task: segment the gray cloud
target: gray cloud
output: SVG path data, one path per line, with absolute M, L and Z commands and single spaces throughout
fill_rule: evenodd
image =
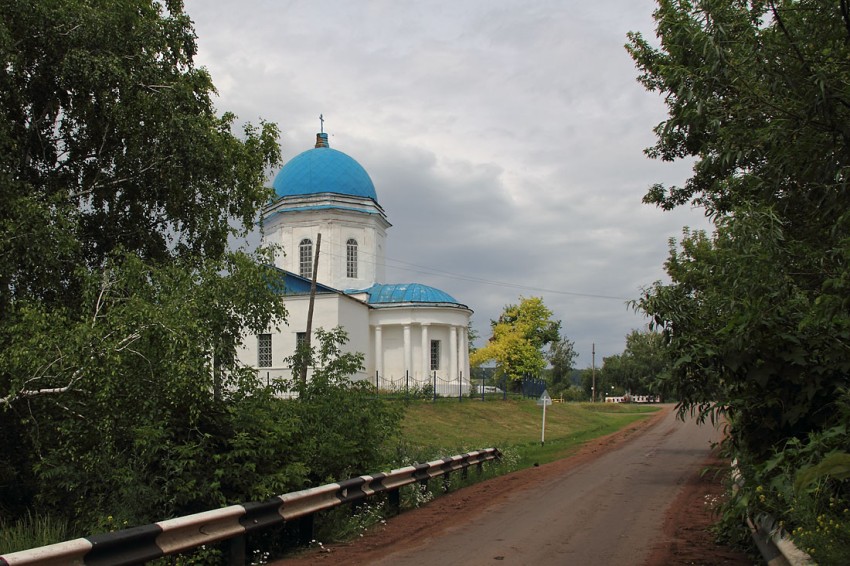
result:
M 625 333 L 646 323 L 624 303 L 653 281 L 663 279 L 668 237 L 680 235 L 682 226 L 707 227 L 701 211 L 684 209 L 667 214 L 640 203 L 652 182 L 683 182 L 690 164 L 664 164 L 645 159 L 643 149 L 653 143 L 652 127 L 665 118 L 660 97 L 644 91 L 635 79 L 637 72 L 623 47 L 629 29 L 652 36 L 651 0 L 620 0 L 576 2 L 485 0 L 411 2 L 369 1 L 288 2 L 187 0 L 186 9 L 195 22 L 199 46 L 198 63 L 209 68 L 220 95 L 216 105 L 247 120 L 268 119 L 279 124 L 285 160 L 311 147 L 323 112 L 331 145 L 357 159 L 370 173 L 391 223 L 387 253 L 389 282 L 417 281 L 442 288 L 475 310 L 473 321 L 483 338 L 505 304 L 517 302 L 519 296 L 542 296 L 580 352 L 579 366 L 591 365 L 591 345 L 596 343 L 597 359 L 623 351 Z

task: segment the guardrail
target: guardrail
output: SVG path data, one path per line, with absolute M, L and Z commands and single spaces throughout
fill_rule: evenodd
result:
M 778 521 L 769 515 L 762 514 L 754 518 L 748 512 L 745 521 L 752 538 L 763 558 L 767 566 L 811 566 L 816 564 L 809 555 L 798 548 L 789 537 Z M 732 461 L 732 491 L 737 491 L 743 483 L 743 478 L 738 468 L 737 459 Z
M 811 557 L 796 546 L 776 520 L 768 515 L 761 515 L 755 518 L 747 516 L 746 521 L 752 537 L 764 559 L 767 566 L 812 566 L 816 564 Z
M 230 564 L 236 566 L 245 564 L 245 534 L 272 526 L 306 518 L 309 535 L 302 534 L 302 539 L 310 540 L 312 532 L 312 518 L 314 513 L 348 503 L 356 502 L 379 493 L 387 493 L 391 509 L 399 510 L 399 488 L 416 483 L 427 485 L 428 480 L 460 470 L 465 473 L 474 464 L 481 470 L 483 463 L 500 458 L 502 454 L 495 447 L 371 475 L 365 475 L 339 482 L 277 496 L 266 501 L 236 505 L 109 533 L 100 534 L 0 556 L 0 566 L 32 565 L 47 566 L 86 565 L 133 565 L 225 540 L 230 540 Z

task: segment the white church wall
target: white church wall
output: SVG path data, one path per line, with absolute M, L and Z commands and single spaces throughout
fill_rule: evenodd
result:
M 367 370 L 371 362 L 374 350 L 371 344 L 371 339 L 369 331 L 369 309 L 367 305 L 346 297 L 339 297 L 339 314 L 336 324 L 344 328 L 348 335 L 349 341 L 345 348 L 346 352 L 358 352 L 364 354 L 364 369 L 355 376 L 359 379 L 369 379 L 370 374 Z
M 469 322 L 471 311 L 462 308 L 450 307 L 442 307 L 438 305 L 418 306 L 408 306 L 372 309 L 369 322 L 373 325 L 434 324 L 462 327 L 466 327 Z
M 404 349 L 403 328 L 399 327 L 387 326 L 382 329 L 383 355 L 383 370 L 380 377 L 395 380 L 404 378 L 405 373 L 404 362 Z
M 306 333 L 309 296 L 303 295 L 286 297 L 287 321 L 278 328 L 268 328 L 266 334 L 271 334 L 272 352 L 272 362 L 270 366 L 258 367 L 259 357 L 258 344 L 259 340 L 256 335 L 248 335 L 244 337 L 242 347 L 236 351 L 239 362 L 256 368 L 261 379 L 291 378 L 291 369 L 285 360 L 294 353 L 299 333 Z M 317 294 L 314 307 L 312 341 L 315 346 L 315 329 L 320 328 L 330 330 L 338 326 L 345 328 L 349 335 L 349 342 L 341 348 L 345 352 L 362 352 L 368 357 L 369 338 L 367 332 L 358 331 L 359 328 L 368 328 L 368 306 L 338 294 Z M 366 371 L 361 371 L 353 378 L 364 379 L 368 377 Z
M 258 337 L 254 334 L 245 334 L 242 338 L 242 346 L 237 349 L 236 355 L 240 364 L 250 366 L 257 367 L 258 363 Z
M 384 246 L 388 224 L 380 215 L 350 210 L 319 209 L 293 211 L 271 214 L 265 220 L 267 232 L 273 241 L 282 246 L 283 252 L 276 259 L 276 266 L 300 275 L 300 241 L 308 238 L 313 244 L 314 254 L 318 233 L 322 234 L 318 273 L 318 281 L 339 290 L 365 288 L 383 278 Z M 358 242 L 358 277 L 347 278 L 347 242 L 350 237 Z
M 339 325 L 346 329 L 350 341 L 342 348 L 348 352 L 360 352 L 364 354 L 364 370 L 353 377 L 373 381 L 379 366 L 376 356 L 375 326 L 380 325 L 383 353 L 380 362 L 382 386 L 399 388 L 431 385 L 436 381 L 438 393 L 457 391 L 457 387 L 468 388 L 469 374 L 466 334 L 470 311 L 451 307 L 370 308 L 364 303 L 340 294 L 318 294 L 314 310 L 313 328 L 331 329 Z M 304 295 L 286 297 L 287 324 L 270 331 L 272 343 L 272 366 L 258 368 L 258 375 L 263 379 L 289 378 L 291 372 L 284 360 L 294 352 L 298 333 L 305 332 L 309 297 Z M 239 354 L 241 362 L 254 366 L 258 364 L 257 336 L 248 336 Z M 435 379 L 431 364 L 431 341 L 439 341 L 439 359 Z M 408 327 L 407 352 L 405 346 L 405 326 Z M 409 382 L 405 382 L 405 370 L 409 371 Z
M 375 231 L 363 226 L 362 224 L 349 221 L 339 221 L 328 227 L 333 236 L 331 240 L 331 246 L 326 257 L 331 270 L 328 276 L 328 285 L 338 289 L 361 289 L 369 287 L 376 282 L 376 270 Z M 347 243 L 349 239 L 354 239 L 357 243 L 357 277 L 351 279 L 347 275 Z M 325 236 L 323 232 L 323 250 Z M 322 260 L 320 257 L 320 268 Z

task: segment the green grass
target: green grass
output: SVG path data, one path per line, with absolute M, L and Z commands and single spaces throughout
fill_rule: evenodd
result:
M 24 517 L 14 522 L 7 522 L 0 517 L 0 554 L 5 554 L 47 545 L 67 540 L 70 529 L 66 521 L 46 515 L 32 514 L 29 510 Z
M 589 440 L 612 433 L 659 410 L 659 406 L 622 404 L 558 403 L 547 407 L 546 418 L 545 445 L 541 446 L 542 408 L 537 405 L 534 399 L 480 401 L 466 399 L 462 401 L 442 399 L 435 401 L 414 401 L 408 405 L 402 425 L 403 438 L 409 452 L 416 455 L 445 456 L 471 450 L 493 447 L 514 455 L 516 469 L 549 462 L 568 456 Z

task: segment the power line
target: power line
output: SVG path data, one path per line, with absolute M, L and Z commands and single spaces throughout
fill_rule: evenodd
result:
M 631 300 L 626 298 L 614 296 L 550 289 L 512 283 L 481 278 L 473 276 L 464 275 L 451 272 L 418 265 L 393 259 L 393 261 L 421 269 L 406 268 L 397 266 L 390 266 L 396 269 L 426 274 L 441 275 L 455 279 L 501 287 L 563 295 L 582 297 L 626 301 Z
M 482 278 L 421 265 L 385 256 L 386 267 L 403 271 L 428 275 L 436 275 L 458 280 L 519 290 L 579 297 L 609 300 L 627 301 L 631 299 L 616 296 L 550 289 Z M 332 250 L 327 250 L 322 254 L 338 258 L 346 258 L 345 252 L 342 245 L 335 242 L 329 246 Z M 371 260 L 374 264 L 377 260 L 377 254 L 367 252 L 361 249 L 358 253 L 362 259 Z M 394 263 L 399 265 L 391 265 L 390 262 Z

